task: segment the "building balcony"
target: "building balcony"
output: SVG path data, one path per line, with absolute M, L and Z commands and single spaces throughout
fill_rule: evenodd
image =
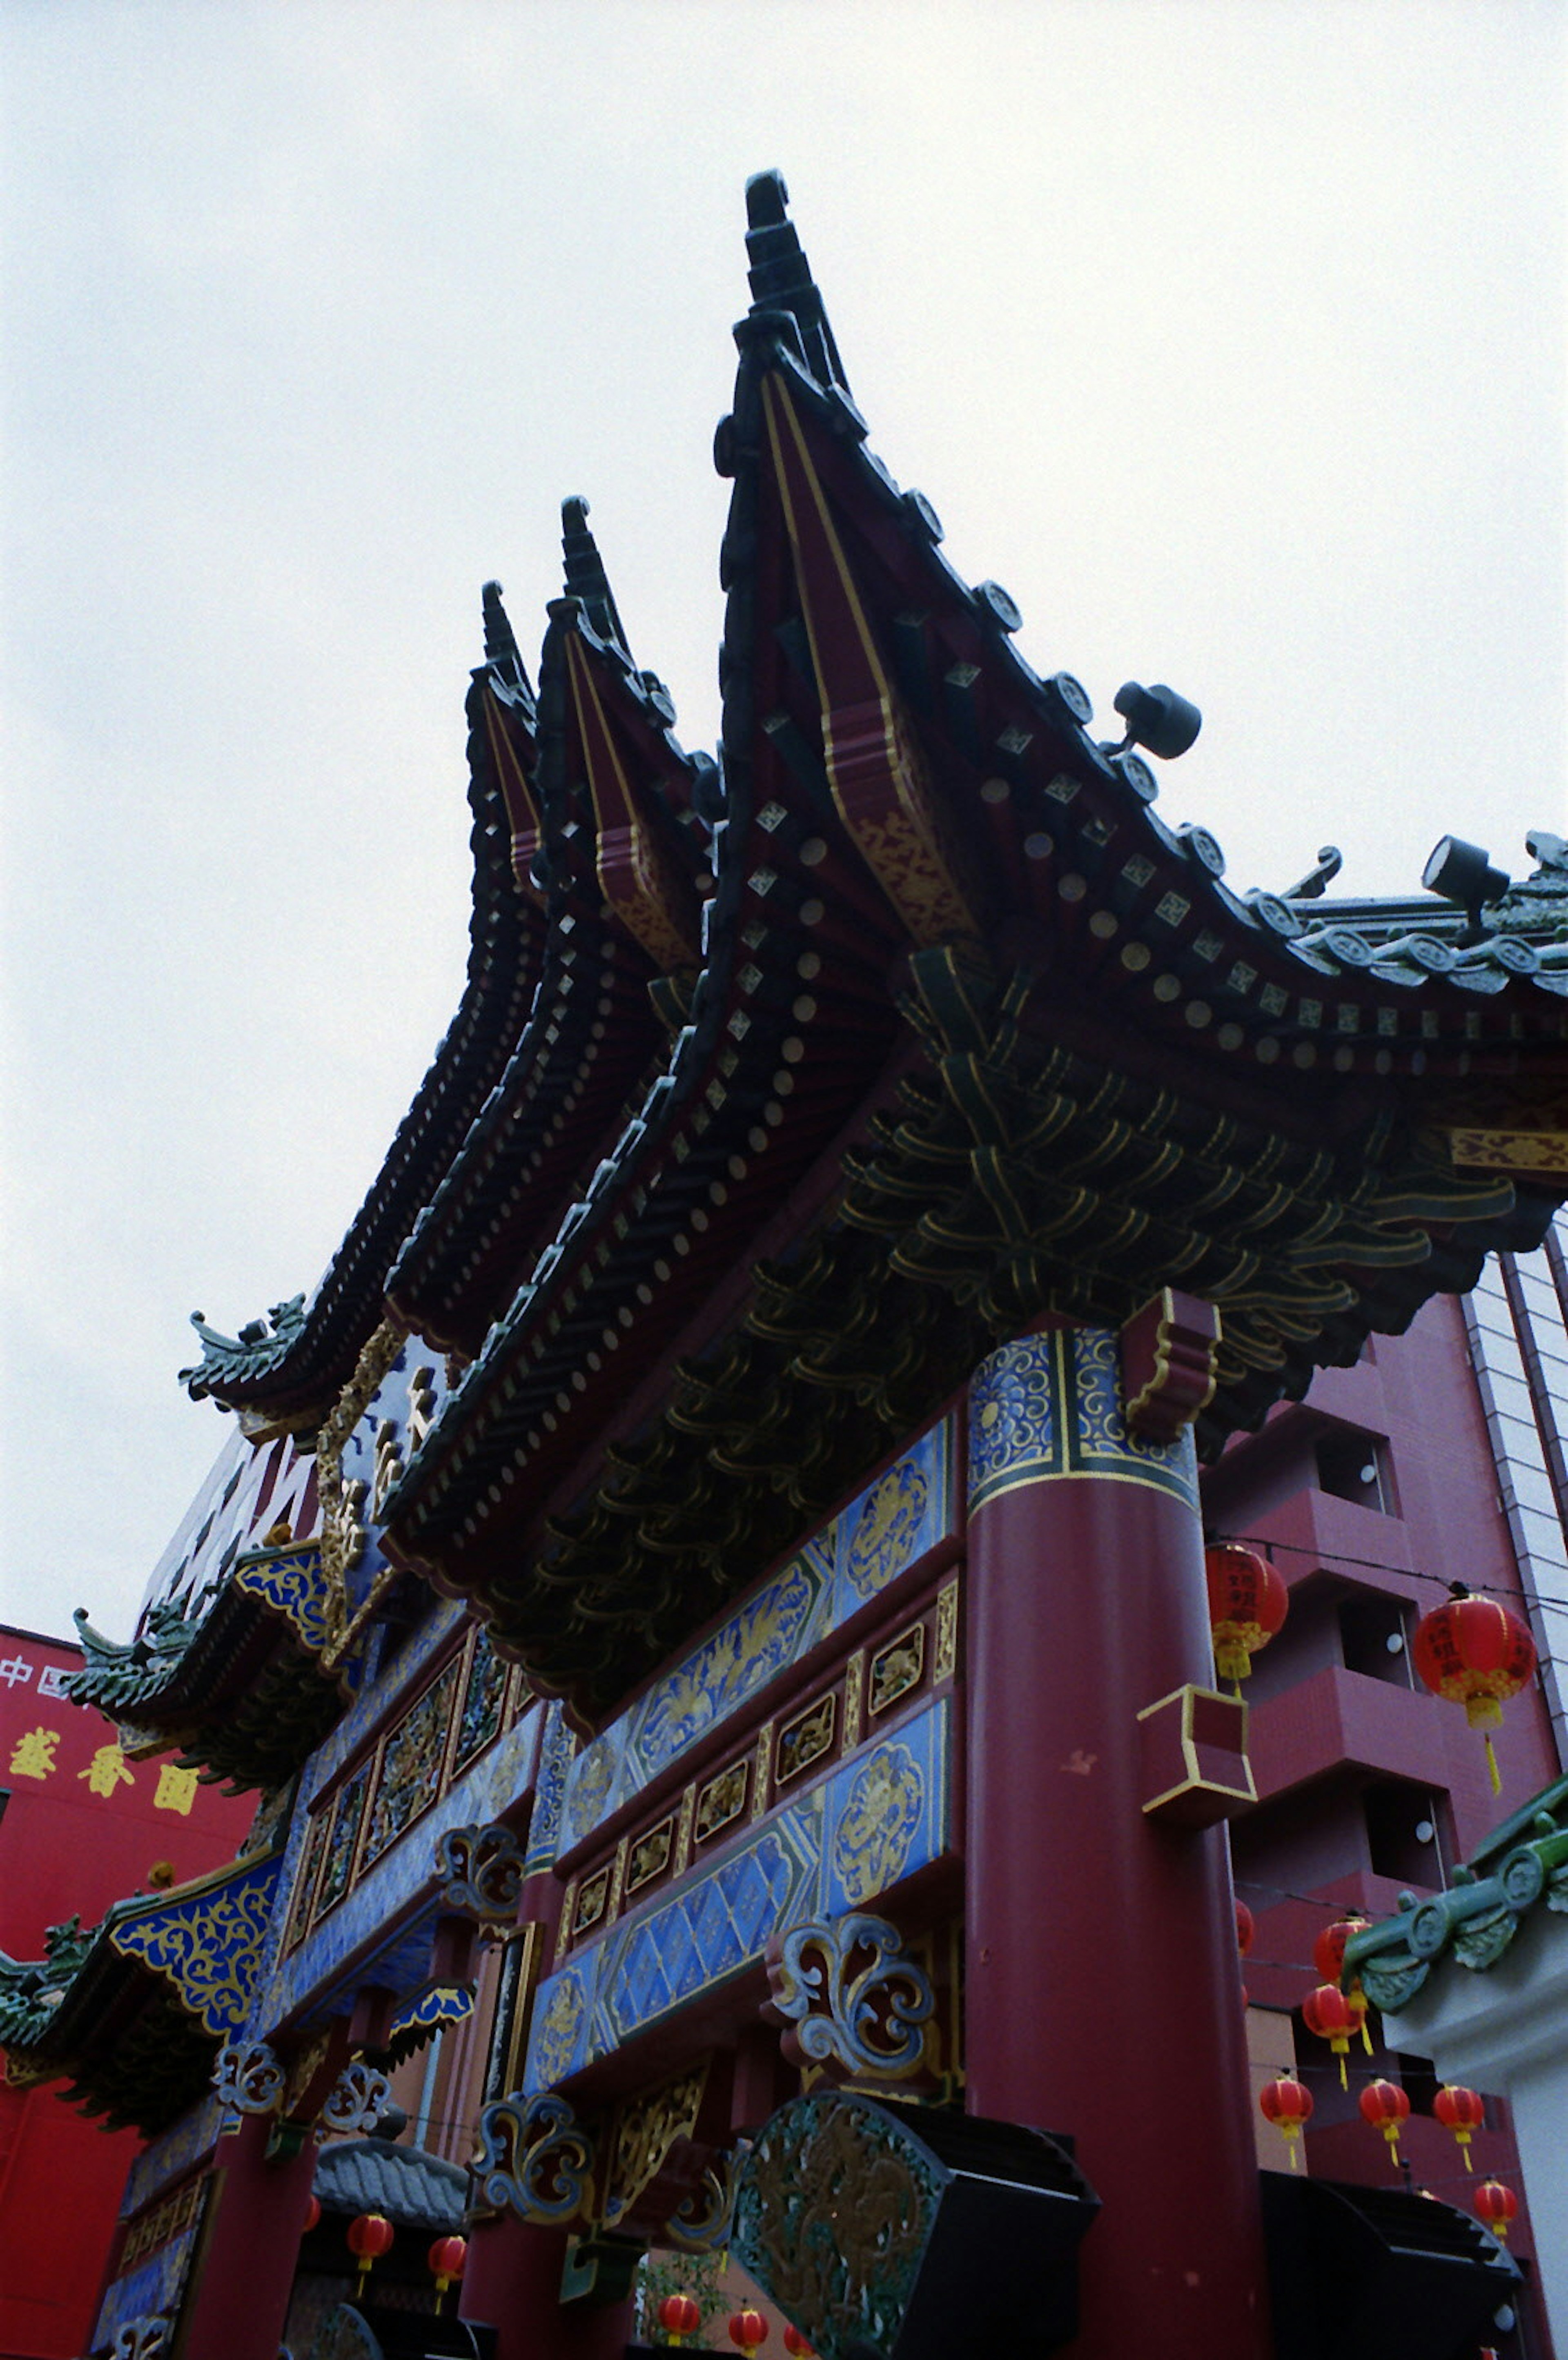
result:
M 1393 1683 L 1331 1666 L 1253 1709 L 1247 1747 L 1260 1807 L 1334 1772 L 1348 1769 L 1442 1791 L 1449 1785 L 1442 1713 L 1430 1695 Z

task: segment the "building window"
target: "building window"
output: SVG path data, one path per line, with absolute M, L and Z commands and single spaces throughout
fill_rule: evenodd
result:
M 1328 1494 L 1387 1514 L 1397 1513 L 1387 1447 L 1381 1440 L 1357 1428 L 1338 1428 L 1323 1435 L 1314 1445 L 1318 1489 Z
M 1346 1668 L 1360 1675 L 1403 1687 L 1414 1686 L 1408 1644 L 1410 1607 L 1400 1598 L 1380 1593 L 1358 1593 L 1342 1599 L 1337 1609 L 1341 1650 Z
M 1371 1868 L 1375 1874 L 1403 1885 L 1434 1890 L 1442 1889 L 1447 1882 L 1445 1863 L 1451 1852 L 1442 1800 L 1422 1788 L 1398 1780 L 1371 1784 L 1364 1790 L 1363 1802 Z

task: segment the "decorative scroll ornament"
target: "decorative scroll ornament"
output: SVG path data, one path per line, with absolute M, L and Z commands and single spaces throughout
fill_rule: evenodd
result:
M 125 2322 L 115 2334 L 112 2349 L 115 2360 L 157 2360 L 167 2345 L 170 2322 L 163 2313 L 148 2313 Z
M 544 2091 L 521 2103 L 513 2097 L 496 2101 L 483 2107 L 479 2119 L 480 2151 L 476 2169 L 485 2202 L 509 2208 L 527 2222 L 558 2224 L 587 2213 L 591 2206 L 596 2136 L 580 2125 L 567 2100 Z
M 213 2086 L 222 2103 L 240 2114 L 261 2115 L 278 2112 L 283 2099 L 286 2077 L 283 2066 L 270 2046 L 263 2040 L 238 2042 L 230 2040 L 222 2046 L 214 2063 Z
M 694 2178 L 700 2159 L 692 2150 L 708 2081 L 709 2060 L 706 2058 L 698 2065 L 628 2103 L 619 2115 L 601 2211 L 602 2225 L 608 2229 L 620 2228 L 644 2194 L 668 2177 L 671 2165 L 686 2160 L 689 2177 Z
M 510 1923 L 515 1918 L 523 1875 L 522 1853 L 514 1832 L 500 1822 L 456 1827 L 441 1835 L 435 1849 L 436 1872 L 445 1880 L 441 1899 L 445 1909 L 492 1924 Z
M 724 2249 L 729 2243 L 740 2170 L 750 2146 L 744 2141 L 706 2169 L 700 2187 L 687 2197 L 664 2223 L 663 2242 L 692 2254 Z
M 853 1912 L 835 1921 L 815 1921 L 795 1928 L 769 1948 L 767 2012 L 786 2027 L 782 2047 L 797 2066 L 825 2066 L 836 2078 L 881 2077 L 905 2081 L 924 2064 L 936 1997 L 927 1974 L 905 1952 L 898 1929 L 886 1919 Z
M 352 2135 L 367 2135 L 373 2131 L 391 2095 L 391 2085 L 388 2075 L 368 2066 L 363 2060 L 356 2060 L 346 2066 L 323 2104 L 319 2120 L 323 2128 Z

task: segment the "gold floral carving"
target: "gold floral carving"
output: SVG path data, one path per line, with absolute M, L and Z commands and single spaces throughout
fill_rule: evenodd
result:
M 684 1874 L 690 1863 L 693 1846 L 694 1821 L 698 1799 L 696 1788 L 688 1786 L 683 1793 L 678 1815 L 674 1873 L 677 1877 Z M 743 1783 L 739 1808 L 744 1805 Z
M 924 1670 L 926 1631 L 923 1623 L 916 1623 L 872 1657 L 869 1710 L 874 1719 L 919 1685 Z
M 630 1847 L 627 1866 L 626 1888 L 629 1895 L 662 1874 L 670 1862 L 674 1845 L 675 1821 L 668 1817 Z
M 852 1750 L 860 1742 L 863 1731 L 866 1660 L 864 1650 L 860 1650 L 850 1656 L 846 1666 L 844 1690 L 844 1747 L 846 1752 Z
M 607 1865 L 583 1882 L 572 1920 L 572 1932 L 574 1936 L 588 1930 L 606 1915 L 610 1896 L 611 1869 Z
M 744 1810 L 750 1765 L 744 1757 L 733 1763 L 711 1779 L 696 1794 L 696 1841 L 702 1843 L 740 1817 Z
M 389 1318 L 379 1325 L 362 1349 L 354 1372 L 321 1430 L 317 1448 L 318 1490 L 322 1519 L 322 1539 L 327 1640 L 324 1659 L 330 1666 L 341 1660 L 366 1615 L 363 1607 L 351 1630 L 345 1578 L 363 1554 L 365 1533 L 362 1515 L 367 1486 L 342 1477 L 343 1450 L 405 1342 L 404 1332 Z
M 617 2227 L 666 2165 L 676 2144 L 692 2138 L 702 2106 L 710 2064 L 706 2058 L 701 2063 L 629 2103 L 622 2111 L 617 2126 L 612 2161 L 606 2186 L 602 2221 L 607 2228 Z
M 757 1739 L 751 1819 L 754 1821 L 761 1819 L 767 1810 L 771 1797 L 773 1749 L 773 1728 L 771 1723 L 763 1727 Z
M 1452 1160 L 1456 1166 L 1504 1171 L 1530 1171 L 1552 1175 L 1568 1174 L 1568 1131 L 1536 1131 L 1471 1128 L 1452 1128 L 1446 1134 Z
M 838 1702 L 831 1691 L 780 1730 L 777 1745 L 775 1782 L 782 1785 L 820 1759 L 833 1746 Z
M 938 1682 L 952 1677 L 956 1673 L 959 1593 L 959 1583 L 955 1579 L 946 1584 L 938 1595 L 933 1678 Z

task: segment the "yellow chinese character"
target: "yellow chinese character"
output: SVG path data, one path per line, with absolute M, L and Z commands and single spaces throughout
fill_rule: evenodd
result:
M 46 1778 L 55 1769 L 54 1751 L 60 1741 L 60 1732 L 39 1726 L 26 1733 L 20 1738 L 12 1752 L 9 1766 L 12 1775 L 40 1779 Z
M 190 1816 L 199 1776 L 196 1770 L 167 1762 L 159 1767 L 157 1787 L 153 1797 L 154 1807 L 176 1811 Z
M 77 1774 L 78 1779 L 85 1779 L 89 1784 L 91 1792 L 106 1797 L 113 1796 L 119 1782 L 134 1783 L 133 1775 L 126 1765 L 122 1750 L 117 1743 L 108 1743 L 97 1749 L 88 1768 Z

